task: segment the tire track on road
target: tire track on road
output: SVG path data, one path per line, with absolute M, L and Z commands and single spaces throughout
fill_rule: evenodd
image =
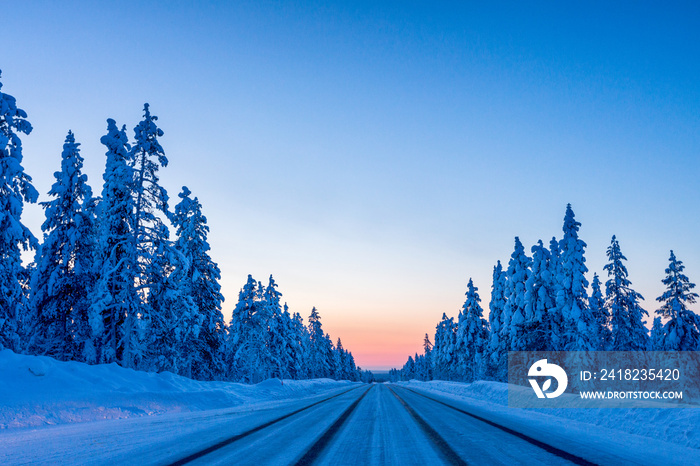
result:
M 464 466 L 468 464 L 452 449 L 447 441 L 434 429 L 412 408 L 390 387 L 388 387 L 390 391 L 407 411 L 437 448 L 439 452 L 447 464 Z
M 353 388 L 315 402 L 309 405 L 262 424 L 256 427 L 230 437 L 219 442 L 204 449 L 200 450 L 170 464 L 169 466 L 181 466 L 201 458 L 213 452 L 221 449 L 237 441 L 300 413 L 321 404 L 362 387 L 353 387 Z M 359 398 L 362 399 L 369 389 Z M 359 401 L 358 399 L 353 405 L 354 407 Z
M 347 419 L 356 408 L 369 391 L 373 389 L 375 385 L 371 385 L 367 390 L 344 411 L 341 415 L 306 452 L 295 464 L 298 466 L 302 466 L 311 465 L 321 454 Z
M 451 405 L 447 403 L 406 387 L 401 387 L 402 390 L 406 390 L 414 394 L 427 399 L 444 406 L 487 424 L 509 434 L 521 439 L 554 455 L 578 465 L 587 466 L 596 466 L 596 463 L 591 462 L 583 458 L 570 453 L 541 441 L 522 433 L 477 415 Z

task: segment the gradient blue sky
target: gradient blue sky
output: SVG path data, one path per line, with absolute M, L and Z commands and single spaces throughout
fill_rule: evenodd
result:
M 402 365 L 407 355 L 420 350 L 424 333 L 432 333 L 441 314 L 456 315 L 463 302 L 468 278 L 473 277 L 487 309 L 493 264 L 508 261 L 516 234 L 528 248 L 538 240 L 560 235 L 566 203 L 572 203 L 586 243 L 589 270 L 601 273 L 611 235 L 618 235 L 634 287 L 646 297 L 646 308 L 653 312 L 671 248 L 686 265 L 691 281 L 700 281 L 699 215 L 700 187 L 700 7 L 692 2 L 661 6 L 642 2 L 437 3 L 433 2 L 153 2 L 26 2 L 3 3 L 3 45 L 0 55 L 3 91 L 14 95 L 36 129 L 24 139 L 25 167 L 45 201 L 68 128 L 73 130 L 82 147 L 91 184 L 100 193 L 105 148 L 99 144 L 108 116 L 132 130 L 146 101 L 165 132 L 162 142 L 171 164 L 160 177 L 174 199 L 185 184 L 201 199 L 211 227 L 212 254 L 222 270 L 227 320 L 248 273 L 265 282 L 272 272 L 291 309 L 307 317 L 313 305 L 319 308 L 325 329 L 352 350 L 359 365 L 376 369 Z M 43 214 L 39 207 L 27 207 L 24 220 L 38 236 Z

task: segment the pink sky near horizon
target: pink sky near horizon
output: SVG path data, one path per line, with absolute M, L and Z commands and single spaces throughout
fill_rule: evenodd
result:
M 401 368 L 410 354 L 423 353 L 423 337 L 427 330 L 421 333 L 422 327 L 419 322 L 410 325 L 396 326 L 391 327 L 389 331 L 381 326 L 376 327 L 363 323 L 342 322 L 339 318 L 337 322 L 332 321 L 326 327 L 335 343 L 340 336 L 344 348 L 351 351 L 357 365 L 363 369 L 376 370 L 388 370 L 392 368 Z

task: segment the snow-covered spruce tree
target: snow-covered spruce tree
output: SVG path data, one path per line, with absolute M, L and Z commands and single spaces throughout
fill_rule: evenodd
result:
M 457 372 L 465 381 L 472 381 L 480 379 L 484 373 L 484 355 L 488 340 L 488 323 L 483 317 L 483 310 L 480 304 L 481 300 L 478 294 L 478 288 L 474 286 L 471 277 L 467 286 L 466 300 L 460 313 L 456 337 L 455 351 L 457 360 Z
M 418 353 L 414 353 L 414 379 L 419 380 L 423 380 L 424 367 L 426 363 L 424 355 L 419 355 Z
M 282 370 L 287 378 L 294 379 L 299 375 L 298 360 L 300 357 L 300 350 L 296 338 L 296 332 L 294 326 L 293 318 L 289 311 L 287 304 L 285 303 L 282 308 L 282 312 L 279 317 L 281 333 L 284 340 L 284 349 L 281 353 L 283 357 L 282 362 L 283 366 Z
M 467 328 L 467 324 L 466 322 L 467 316 L 465 308 L 467 302 L 465 302 L 457 317 L 457 328 L 455 337 L 454 354 L 454 364 L 453 368 L 455 377 L 460 380 L 467 380 L 471 377 L 472 361 L 470 361 L 470 350 L 467 346 L 466 336 Z M 468 370 L 470 374 L 466 374 Z
M 21 140 L 18 133 L 30 134 L 32 127 L 25 111 L 17 107 L 15 97 L 1 92 L 2 85 L 0 81 L 0 349 L 8 348 L 19 352 L 22 348 L 20 336 L 23 321 L 28 328 L 29 309 L 28 298 L 26 292 L 28 273 L 22 264 L 21 249 L 25 251 L 38 248 L 38 242 L 26 226 L 21 223 L 21 218 L 24 202 L 35 203 L 38 197 L 38 193 L 31 183 L 31 177 L 25 173 L 21 164 L 23 157 Z
M 325 337 L 325 342 L 322 347 L 324 354 L 324 358 L 328 363 L 329 371 L 327 377 L 333 379 L 337 379 L 338 377 L 336 373 L 336 367 L 334 363 L 336 349 L 332 340 L 330 334 L 326 333 L 324 339 Z
M 247 327 L 255 307 L 255 289 L 258 282 L 250 275 L 248 275 L 248 280 L 238 293 L 238 301 L 231 314 L 231 319 L 226 329 L 226 338 L 224 352 L 224 361 L 226 365 L 226 378 L 233 381 L 240 381 L 243 377 L 245 366 L 243 359 L 246 341 L 245 336 Z
M 692 291 L 695 287 L 684 273 L 685 265 L 670 251 L 669 266 L 665 271 L 666 277 L 661 281 L 668 289 L 656 300 L 663 305 L 655 312 L 658 316 L 668 319 L 662 330 L 659 345 L 659 350 L 672 351 L 695 351 L 700 350 L 700 317 L 687 307 L 695 302 L 699 295 Z
M 599 346 L 597 339 L 599 334 L 594 317 L 589 312 L 587 291 L 588 283 L 584 275 L 588 270 L 585 264 L 584 250 L 587 244 L 577 237 L 581 224 L 575 220 L 573 211 L 569 203 L 565 215 L 563 229 L 564 235 L 560 243 L 560 261 L 561 265 L 557 279 L 557 288 L 556 303 L 557 311 L 562 320 L 560 347 L 553 349 L 572 351 L 591 351 Z
M 499 366 L 505 360 L 503 356 L 507 351 L 507 345 L 509 341 L 500 337 L 503 330 L 503 311 L 506 302 L 505 291 L 506 275 L 499 260 L 493 271 L 493 279 L 491 291 L 491 299 L 489 303 L 490 340 L 489 343 L 489 355 L 486 373 L 486 377 L 497 380 L 504 380 L 505 374 L 508 368 Z
M 148 330 L 144 337 L 147 359 L 145 367 L 159 372 L 165 370 L 188 377 L 193 377 L 193 368 L 201 353 L 201 348 L 204 342 L 199 336 L 204 320 L 191 294 L 187 274 L 189 266 L 188 261 L 172 247 L 167 238 L 167 231 L 154 236 L 150 253 L 151 255 L 145 269 L 149 276 L 159 271 L 162 275 L 160 279 L 150 283 L 148 298 Z M 159 227 L 165 229 L 165 224 Z
M 265 304 L 267 311 L 266 315 L 269 319 L 267 340 L 268 340 L 270 363 L 270 376 L 282 379 L 291 377 L 288 370 L 291 353 L 291 334 L 290 330 L 289 314 L 283 312 L 280 299 L 282 295 L 277 289 L 278 285 L 270 274 L 268 286 L 265 288 L 264 297 Z
M 425 371 L 425 355 L 423 354 L 414 353 L 413 360 L 415 367 L 413 375 L 413 378 L 417 380 L 423 380 L 423 374 Z
M 529 320 L 524 323 L 524 332 L 523 337 L 524 349 L 531 351 L 547 351 L 552 349 L 552 311 L 555 306 L 555 288 L 556 284 L 555 277 L 551 272 L 551 254 L 540 239 L 537 245 L 532 247 L 532 272 L 525 284 L 525 313 Z
M 355 373 L 355 368 L 354 359 L 349 351 L 343 348 L 341 353 L 342 355 L 341 359 L 342 365 L 341 371 L 342 375 L 338 377 L 338 380 L 347 380 L 352 381 Z M 338 338 L 338 343 L 340 346 L 340 338 Z
M 271 311 L 265 299 L 265 289 L 260 281 L 255 287 L 254 310 L 251 314 L 246 333 L 247 345 L 246 357 L 248 366 L 246 382 L 257 383 L 271 377 L 272 369 L 273 365 L 270 344 L 269 326 L 272 318 Z
M 336 380 L 349 380 L 349 374 L 347 373 L 346 362 L 347 355 L 342 345 L 342 342 L 340 338 L 338 338 L 334 353 L 335 377 Z
M 120 130 L 113 119 L 108 119 L 108 134 L 101 138 L 101 142 L 107 147 L 102 198 L 98 206 L 98 218 L 100 229 L 96 267 L 98 278 L 91 297 L 90 320 L 96 362 L 106 363 L 117 362 L 123 366 L 132 367 L 136 354 L 141 352 L 138 339 L 138 317 L 141 312 L 141 304 L 136 287 L 135 278 L 138 273 L 138 260 L 133 225 L 134 204 L 132 196 L 134 173 L 130 163 L 130 148 L 124 127 Z
M 423 381 L 427 381 L 432 380 L 433 369 L 432 362 L 433 346 L 429 339 L 428 334 L 425 334 L 424 343 L 424 353 L 420 355 L 417 353 L 409 359 L 403 367 L 400 379 L 405 380 L 415 379 Z
M 218 378 L 224 373 L 223 352 L 225 333 L 225 326 L 222 311 L 222 304 L 224 300 L 219 282 L 221 275 L 219 267 L 210 257 L 208 238 L 209 229 L 206 218 L 202 213 L 202 207 L 197 198 L 190 198 L 191 191 L 184 186 L 182 191 L 179 195 L 180 201 L 175 207 L 170 219 L 176 231 L 177 238 L 174 245 L 175 249 L 182 257 L 183 276 L 179 283 L 181 290 L 185 296 L 190 296 L 202 320 L 198 339 L 189 351 L 196 353 L 192 366 L 192 377 L 202 380 L 212 380 Z
M 308 329 L 309 337 L 308 356 L 307 361 L 309 369 L 309 378 L 331 377 L 331 360 L 328 359 L 331 352 L 330 342 L 322 328 L 320 314 L 314 306 L 308 319 Z
M 453 352 L 453 356 L 454 360 L 452 369 L 453 371 L 453 377 L 457 380 L 467 380 L 468 374 L 466 374 L 467 369 L 467 363 L 469 356 L 469 351 L 466 347 L 465 335 L 462 334 L 466 331 L 466 322 L 465 324 L 466 315 L 463 309 L 461 309 L 458 314 L 456 323 L 455 342 Z
M 163 220 L 158 214 L 168 217 L 168 195 L 165 189 L 159 183 L 158 171 L 160 167 L 166 167 L 168 162 L 158 138 L 163 136 L 163 131 L 156 126 L 157 117 L 150 114 L 149 105 L 144 104 L 144 119 L 134 128 L 135 142 L 131 150 L 130 163 L 133 168 L 134 180 L 133 187 L 135 232 L 138 243 L 138 249 L 141 261 L 146 260 L 150 257 L 153 242 L 162 239 L 163 231 L 161 227 Z M 147 281 L 149 277 L 145 277 L 142 271 L 139 281 Z
M 351 351 L 346 350 L 345 365 L 345 369 L 348 376 L 348 380 L 353 381 L 360 381 L 360 375 L 357 367 L 355 363 L 354 357 Z
M 648 337 L 647 330 L 641 317 L 649 314 L 640 306 L 639 301 L 644 299 L 641 295 L 632 289 L 627 270 L 622 261 L 627 260 L 621 252 L 618 240 L 613 236 L 610 245 L 607 250 L 608 263 L 604 267 L 610 277 L 606 283 L 606 305 L 610 311 L 612 330 L 611 336 L 612 344 L 611 351 L 642 351 L 648 347 Z
M 435 379 L 442 380 L 451 380 L 456 378 L 456 370 L 455 349 L 457 325 L 452 317 L 448 318 L 444 312 L 442 318 L 436 328 L 435 341 L 433 349 L 433 374 Z
M 63 146 L 61 170 L 54 173 L 55 181 L 48 195 L 54 199 L 40 204 L 45 210 L 46 219 L 41 227 L 44 234 L 43 246 L 38 249 L 35 259 L 35 267 L 30 288 L 32 307 L 36 313 L 36 320 L 31 351 L 38 354 L 50 355 L 61 360 L 85 360 L 94 358 L 92 345 L 84 346 L 90 341 L 89 306 L 89 293 L 95 278 L 93 267 L 97 233 L 95 219 L 90 207 L 93 192 L 87 182 L 87 175 L 82 173 L 83 159 L 73 133 L 69 131 Z M 85 355 L 86 349 L 92 354 Z
M 436 332 L 433 339 L 434 343 L 431 356 L 431 372 L 434 380 L 438 380 L 445 379 L 443 367 L 441 367 L 442 354 L 446 351 L 445 350 L 441 343 L 444 339 L 442 336 L 442 331 L 440 323 L 436 327 Z M 446 316 L 444 313 L 443 316 L 446 320 Z M 415 364 L 414 360 L 411 361 Z M 411 378 L 415 378 L 415 374 L 414 376 Z
M 228 378 L 233 381 L 249 381 L 252 372 L 252 368 L 255 364 L 254 356 L 254 349 L 251 342 L 253 322 L 253 316 L 262 305 L 258 288 L 258 282 L 249 274 L 247 282 L 240 291 L 238 301 L 233 310 L 231 319 L 228 328 L 228 334 L 226 342 L 225 356 Z
M 561 272 L 561 253 L 558 240 L 553 236 L 549 244 L 549 260 L 546 266 L 553 281 L 553 289 L 554 305 L 550 310 L 551 333 L 550 337 L 551 343 L 549 350 L 556 350 L 563 347 L 564 330 L 563 317 L 561 314 L 561 309 L 557 306 L 556 302 L 558 291 L 558 278 Z
M 389 382 L 391 383 L 395 383 L 401 380 L 400 375 L 400 371 L 395 368 L 391 368 L 389 371 Z
M 360 381 L 364 383 L 373 383 L 375 382 L 375 378 L 373 373 L 369 370 L 363 370 L 359 367 L 358 366 L 358 371 L 360 374 Z
M 409 356 L 407 361 L 404 365 L 401 371 L 402 373 L 402 380 L 407 381 L 411 380 L 415 378 L 415 362 L 413 356 Z
M 292 378 L 297 380 L 307 378 L 309 373 L 308 368 L 308 350 L 310 339 L 307 328 L 304 324 L 302 316 L 297 312 L 292 315 L 291 324 L 291 341 L 290 345 L 292 350 L 291 354 L 290 365 L 288 370 Z M 285 303 L 284 312 L 288 313 L 288 308 Z
M 530 268 L 532 261 L 524 252 L 524 248 L 518 237 L 515 237 L 515 247 L 510 259 L 508 269 L 506 274 L 507 278 L 505 291 L 507 298 L 503 313 L 503 325 L 501 338 L 509 338 L 508 351 L 525 351 L 527 342 L 524 337 L 525 325 L 530 319 L 526 309 L 525 294 L 525 285 L 531 274 Z M 507 361 L 507 352 L 505 356 Z
M 134 129 L 134 144 L 131 149 L 130 160 L 134 178 L 132 186 L 133 206 L 133 229 L 138 259 L 138 271 L 136 282 L 141 302 L 140 323 L 145 329 L 145 341 L 153 341 L 168 331 L 166 316 L 157 316 L 153 313 L 170 312 L 155 304 L 159 299 L 155 291 L 168 294 L 170 298 L 183 292 L 179 289 L 179 284 L 169 277 L 177 264 L 167 264 L 166 260 L 178 257 L 170 252 L 172 246 L 169 240 L 169 231 L 162 219 L 169 217 L 167 192 L 159 183 L 158 171 L 160 167 L 167 167 L 168 161 L 158 139 L 163 136 L 163 131 L 155 125 L 158 118 L 150 113 L 149 104 L 144 104 L 144 118 Z M 149 351 L 148 365 L 158 367 L 159 352 Z M 166 324 L 164 328 L 153 327 L 160 324 Z M 162 348 L 168 353 L 173 349 Z M 179 274 L 183 278 L 187 275 Z
M 654 318 L 650 336 L 648 351 L 663 351 L 663 340 L 664 334 L 663 329 L 663 325 L 660 318 L 658 316 Z
M 603 294 L 601 290 L 601 283 L 598 274 L 595 272 L 591 285 L 591 295 L 589 298 L 589 308 L 591 313 L 595 319 L 596 323 L 596 327 L 599 332 L 598 343 L 596 350 L 606 350 L 611 344 L 611 334 L 609 326 L 609 322 L 610 318 Z
M 432 351 L 433 345 L 430 341 L 429 336 L 426 332 L 424 339 L 423 348 L 424 346 L 424 355 L 423 362 L 422 371 L 420 375 L 420 380 L 427 381 L 432 380 Z

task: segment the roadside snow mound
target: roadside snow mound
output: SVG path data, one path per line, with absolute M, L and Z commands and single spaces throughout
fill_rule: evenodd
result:
M 299 381 L 272 379 L 253 385 L 224 382 L 208 382 L 196 381 L 167 372 L 152 373 L 123 368 L 115 364 L 92 365 L 76 362 L 61 362 L 49 357 L 20 355 L 3 349 L 0 353 L 0 429 L 29 427 L 160 414 L 168 412 L 184 412 L 233 407 L 245 404 L 262 403 L 283 399 L 304 398 L 326 391 L 341 388 L 352 383 L 321 379 Z
M 537 413 L 536 416 L 562 418 L 603 427 L 617 431 L 656 439 L 692 448 L 700 448 L 700 408 L 671 408 L 661 409 L 657 408 L 631 409 L 618 408 L 544 409 L 524 409 L 512 408 L 513 412 L 528 413 Z M 499 382 L 481 381 L 469 384 L 457 382 L 437 381 L 423 382 L 412 380 L 406 385 L 437 393 L 455 395 L 459 397 L 482 401 L 506 407 L 508 403 L 508 384 Z M 515 389 L 530 390 L 526 387 L 515 387 Z

